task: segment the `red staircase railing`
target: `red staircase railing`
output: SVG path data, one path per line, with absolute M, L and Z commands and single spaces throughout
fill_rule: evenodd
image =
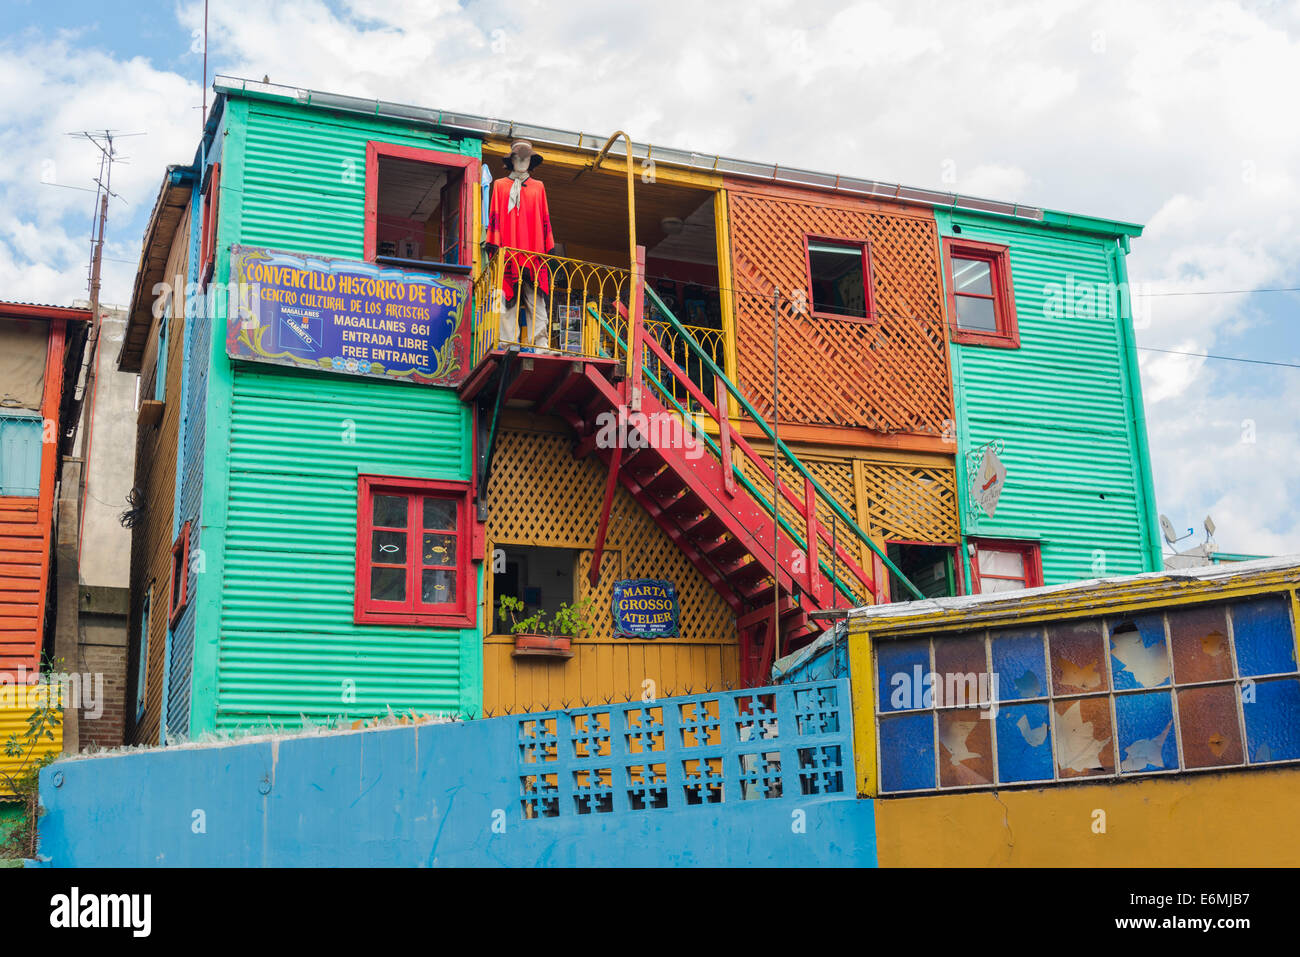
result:
M 634 377 L 648 382 L 666 406 L 697 427 L 698 435 L 722 464 L 728 493 L 734 495 L 740 485 L 772 516 L 776 510 L 771 499 L 740 465 L 733 451 L 738 451 L 770 488 L 775 488 L 789 510 L 799 518 L 803 528 L 797 529 L 782 515 L 776 519 L 782 530 L 803 550 L 806 560 L 802 576 L 792 570 L 792 576 L 809 595 L 824 600 L 826 582 L 851 605 L 860 602 L 851 585 L 841 579 L 838 569 L 842 567 L 876 603 L 882 600 L 885 591 L 881 582 L 887 568 L 916 599 L 924 597 L 861 527 L 809 471 L 654 291 L 648 285 L 644 290 L 673 331 L 715 379 L 716 396 L 711 400 L 654 337 L 645 335 L 641 322 L 629 322 L 634 340 L 630 351 L 637 356 L 643 349 L 657 360 L 655 370 L 645 360 L 634 367 Z M 726 408 L 728 393 L 743 412 L 773 444 L 779 456 L 803 479 L 802 499 L 776 475 L 770 463 L 735 429 Z M 839 539 L 837 524 L 841 522 L 850 538 L 865 545 L 873 555 L 873 573 L 866 572 Z M 831 512 L 834 523 L 829 530 L 817 517 L 818 503 Z M 682 389 L 694 402 L 688 410 L 675 396 Z M 603 320 L 606 332 L 623 348 L 622 337 Z M 665 384 L 656 373 L 667 369 L 675 382 Z M 823 546 L 832 559 L 829 565 L 821 558 Z M 619 314 L 625 318 L 628 312 L 619 304 Z

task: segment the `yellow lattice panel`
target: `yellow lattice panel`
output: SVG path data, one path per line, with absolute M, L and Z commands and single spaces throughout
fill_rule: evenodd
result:
M 488 548 L 503 544 L 577 549 L 576 577 L 579 598 L 592 600 L 592 631 L 573 642 L 574 658 L 566 662 L 512 657 L 513 643 L 509 637 L 488 637 L 484 647 L 484 707 L 492 710 L 552 707 L 627 695 L 642 696 L 644 681 L 653 681 L 655 689 L 712 686 L 738 681 L 735 619 L 729 607 L 680 550 L 621 487 L 616 489 L 610 516 L 600 582 L 592 589 L 588 577 L 607 472 L 596 459 L 577 460 L 571 453 L 572 438 L 561 431 L 544 431 L 546 420 L 538 420 L 539 430 L 506 428 L 499 435 L 489 485 Z M 677 584 L 682 639 L 649 641 L 613 637 L 609 611 L 614 580 L 637 577 L 665 578 Z
M 954 468 L 913 465 L 890 465 L 861 460 L 856 466 L 861 470 L 866 512 L 864 529 L 874 536 L 889 539 L 954 544 L 959 538 L 956 477 Z

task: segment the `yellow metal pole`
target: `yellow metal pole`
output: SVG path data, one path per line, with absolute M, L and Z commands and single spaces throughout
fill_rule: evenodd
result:
M 592 167 L 597 169 L 615 141 L 621 136 L 626 144 L 626 172 L 629 228 L 629 256 L 631 283 L 629 294 L 629 310 L 628 349 L 625 357 L 626 371 L 630 380 L 633 376 L 632 331 L 632 323 L 640 319 L 632 310 L 637 306 L 637 295 L 639 282 L 637 256 L 634 186 L 632 167 L 632 144 L 626 133 L 620 130 L 615 132 L 610 136 L 593 161 Z

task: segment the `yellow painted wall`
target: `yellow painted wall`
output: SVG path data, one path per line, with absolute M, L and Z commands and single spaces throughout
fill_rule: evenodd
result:
M 62 751 L 62 726 L 51 729 L 54 735 L 53 740 L 43 740 L 34 746 L 29 754 L 24 742 L 24 755 L 26 759 L 6 756 L 4 745 L 12 734 L 24 735 L 28 728 L 28 717 L 37 706 L 45 701 L 45 695 L 57 693 L 57 685 L 53 689 L 48 685 L 17 686 L 12 684 L 2 684 L 0 688 L 0 797 L 14 794 L 6 776 L 17 777 L 46 754 Z
M 999 792 L 985 791 L 875 801 L 879 866 L 886 867 L 1024 866 L 1028 867 L 1165 866 L 1300 866 L 1300 767 L 1236 771 Z M 1096 811 L 1105 812 L 1105 833 L 1093 833 Z

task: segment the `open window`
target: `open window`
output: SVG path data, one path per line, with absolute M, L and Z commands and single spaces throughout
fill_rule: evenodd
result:
M 887 543 L 887 556 L 922 593 L 925 598 L 953 597 L 961 594 L 961 567 L 958 561 L 957 547 L 950 545 L 895 541 Z M 911 594 L 890 571 L 890 595 L 894 601 L 912 601 Z
M 367 146 L 365 259 L 406 268 L 468 271 L 472 264 L 472 229 L 473 191 L 477 185 L 477 161 L 473 157 L 371 141 Z
M 363 475 L 359 476 L 355 600 L 355 621 L 360 623 L 455 627 L 473 626 L 476 613 L 476 582 L 472 563 L 473 531 L 469 512 L 470 483 Z
M 1041 559 L 1038 545 L 1032 542 L 1000 540 L 973 540 L 972 577 L 975 592 L 981 594 L 1014 591 L 1041 586 L 1042 582 Z
M 510 545 L 497 545 L 499 556 L 495 565 L 493 583 L 494 608 L 491 632 L 501 634 L 509 633 L 509 620 L 502 622 L 497 612 L 501 596 L 517 597 L 525 606 L 520 618 L 530 616 L 540 611 L 552 618 L 561 604 L 573 604 L 577 597 L 577 566 L 579 552 L 575 549 Z
M 948 238 L 944 242 L 948 268 L 946 277 L 953 340 L 960 343 L 1015 348 L 1019 347 L 1018 326 L 1015 309 L 1008 247 L 988 243 Z
M 805 237 L 805 249 L 808 272 L 810 309 L 816 317 L 866 321 L 874 318 L 871 288 L 871 272 L 869 248 L 865 241 L 826 238 L 809 235 Z
M 185 521 L 172 547 L 172 558 L 169 600 L 169 625 L 174 628 L 179 621 L 188 601 L 188 580 L 191 522 Z

